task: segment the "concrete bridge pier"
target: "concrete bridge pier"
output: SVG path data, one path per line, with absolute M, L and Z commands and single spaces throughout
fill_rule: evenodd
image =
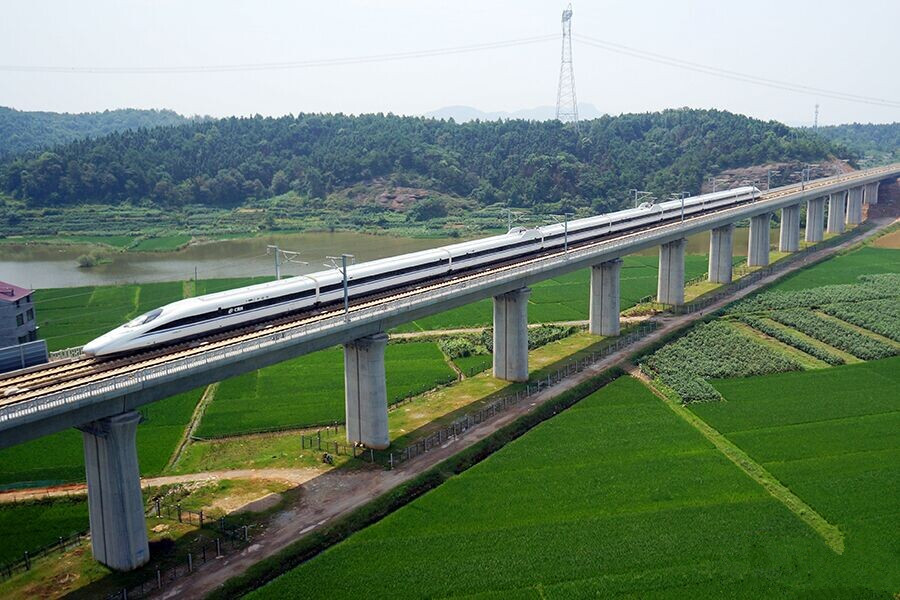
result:
M 795 252 L 799 250 L 799 232 L 800 204 L 782 208 L 781 216 L 779 246 L 779 251 L 784 252 Z
M 622 259 L 614 259 L 593 266 L 591 270 L 589 330 L 591 334 L 606 336 L 617 336 L 620 332 L 620 275 Z
M 865 203 L 871 205 L 877 204 L 878 200 L 878 189 L 881 182 L 877 182 L 869 184 L 865 185 L 864 199 Z
M 382 449 L 389 447 L 387 403 L 384 358 L 388 337 L 385 333 L 378 333 L 373 335 L 362 337 L 344 345 L 345 389 L 345 402 L 347 441 L 354 444 L 360 443 L 369 448 Z
M 825 197 L 820 197 L 807 200 L 807 212 L 806 219 L 805 240 L 809 243 L 821 242 L 824 238 L 824 209 Z
M 83 432 L 83 439 L 92 549 L 94 558 L 114 570 L 123 571 L 132 570 L 148 562 L 150 556 L 147 536 L 136 446 L 136 430 L 142 418 L 139 412 L 132 411 L 91 422 L 78 428 Z
M 770 224 L 772 213 L 766 213 L 751 217 L 750 224 L 748 246 L 748 266 L 764 266 L 769 264 L 770 234 Z
M 660 245 L 660 254 L 658 276 L 658 286 L 657 301 L 663 304 L 679 305 L 684 303 L 685 261 L 685 250 L 688 241 L 684 238 Z
M 841 234 L 844 230 L 845 208 L 845 198 L 846 192 L 842 191 L 829 194 L 828 207 L 827 225 L 826 229 L 828 233 Z
M 846 224 L 851 225 L 856 225 L 861 223 L 863 214 L 862 208 L 863 200 L 863 187 L 860 186 L 849 189 L 848 195 L 846 219 Z
M 523 382 L 528 380 L 528 334 L 527 303 L 532 290 L 526 287 L 493 297 L 493 376 L 507 381 Z
M 708 281 L 714 283 L 731 283 L 733 275 L 733 237 L 734 225 L 730 224 L 710 231 L 710 244 L 708 274 Z

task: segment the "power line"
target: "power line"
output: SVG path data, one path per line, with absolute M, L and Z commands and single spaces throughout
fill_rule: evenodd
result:
M 0 71 L 13 72 L 44 73 L 103 74 L 184 74 L 298 69 L 361 64 L 443 56 L 522 46 L 556 40 L 557 36 L 553 34 L 493 42 L 426 50 L 398 52 L 365 56 L 298 61 L 221 65 L 167 66 L 132 67 L 74 67 L 54 66 L 0 65 Z
M 630 47 L 578 34 L 574 34 L 575 39 L 588 46 L 649 61 L 715 76 L 797 93 L 828 97 L 841 100 L 895 108 L 900 108 L 900 101 L 891 100 L 859 95 L 798 84 L 766 78 L 680 59 Z

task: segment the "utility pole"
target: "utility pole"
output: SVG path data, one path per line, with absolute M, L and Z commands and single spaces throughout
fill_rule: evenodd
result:
M 638 208 L 640 201 L 647 197 L 651 196 L 651 192 L 642 190 L 634 189 L 629 190 L 632 192 L 634 200 L 634 208 Z
M 681 213 L 680 218 L 681 222 L 684 222 L 684 202 L 685 198 L 689 196 L 688 192 L 684 191 L 680 193 L 670 193 L 670 200 L 680 200 L 681 205 L 680 208 Z
M 574 128 L 577 134 L 579 127 L 572 54 L 571 22 L 573 11 L 570 3 L 562 14 L 562 49 L 556 113 L 556 119 L 565 123 L 570 122 L 574 124 Z
M 819 105 L 818 103 L 815 104 L 814 123 L 814 131 L 817 131 L 818 127 L 818 123 Z
M 348 281 L 347 266 L 348 268 L 348 259 L 352 261 L 354 259 L 354 255 L 344 253 L 339 256 L 327 256 L 326 258 L 332 261 L 331 265 L 326 264 L 325 267 L 332 267 L 339 270 L 341 272 L 343 280 L 343 296 L 345 320 L 349 320 L 349 304 Z M 336 263 L 340 259 L 340 266 Z
M 564 252 L 568 254 L 568 221 L 570 217 L 574 216 L 574 213 L 569 212 L 565 212 L 560 215 L 550 215 L 555 219 L 558 224 L 560 217 L 562 217 L 564 226 Z
M 506 212 L 507 222 L 507 232 L 511 230 L 514 216 L 517 218 L 522 214 L 514 211 L 508 207 L 504 207 L 502 210 Z
M 296 259 L 300 254 L 300 252 L 285 250 L 280 249 L 278 245 L 267 245 L 267 254 L 273 254 L 274 258 L 275 276 L 277 281 L 281 279 L 281 273 L 282 259 L 288 263 L 294 263 L 308 265 L 308 262 L 302 261 Z

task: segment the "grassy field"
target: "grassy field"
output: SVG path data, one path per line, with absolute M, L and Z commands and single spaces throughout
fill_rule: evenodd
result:
M 250 373 L 222 382 L 214 399 L 207 409 L 197 433 L 200 437 L 226 435 L 277 427 L 306 427 L 344 420 L 344 392 L 343 349 L 333 348 Z M 456 379 L 435 342 L 414 342 L 401 344 L 391 344 L 387 347 L 385 361 L 388 401 L 393 402 Z
M 313 595 L 323 589 L 342 597 L 393 598 L 469 596 L 530 598 L 621 597 L 637 598 L 796 597 L 795 591 L 811 590 L 808 597 L 859 598 L 860 594 L 816 595 L 816 591 L 843 585 L 830 568 L 841 560 L 806 526 L 720 454 L 706 440 L 634 379 L 621 379 L 515 441 L 461 475 L 252 594 L 252 599 Z
M 50 485 L 70 481 L 81 481 L 85 478 L 82 439 L 81 432 L 71 429 L 8 448 L 0 450 L 0 485 L 8 486 L 25 483 Z M 137 436 L 137 449 L 141 472 L 144 476 L 160 474 L 179 442 L 202 391 L 194 390 L 146 406 L 140 409 L 146 420 L 139 426 Z
M 145 251 L 168 251 L 175 250 L 185 245 L 191 241 L 192 235 L 176 234 L 145 238 L 138 242 L 129 250 L 138 252 Z
M 544 281 L 533 286 L 533 292 L 529 299 L 528 315 L 530 323 L 584 320 L 588 318 L 590 270 L 581 270 L 560 277 Z M 626 256 L 621 273 L 621 309 L 633 306 L 642 297 L 656 293 L 658 277 L 658 256 Z M 489 326 L 492 320 L 492 302 L 488 299 L 449 311 L 417 320 L 399 327 L 397 331 L 410 331 Z M 687 255 L 685 259 L 686 279 L 694 278 L 706 272 L 709 259 L 703 255 Z
M 871 597 L 865 588 L 870 588 L 889 598 L 900 589 L 900 563 L 897 559 L 897 517 L 900 513 L 900 356 L 862 364 L 844 366 L 817 372 L 781 374 L 749 379 L 717 381 L 713 383 L 728 402 L 692 406 L 692 410 L 723 433 L 844 533 L 847 551 L 839 560 L 833 561 L 834 578 L 844 582 L 845 597 Z
M 856 282 L 860 275 L 884 273 L 900 273 L 900 250 L 889 248 L 876 247 L 867 245 L 853 251 L 832 258 L 809 268 L 801 270 L 787 277 L 776 283 L 769 289 L 790 291 L 818 287 L 826 285 L 852 283 Z
M 79 346 L 125 322 L 129 319 L 159 306 L 183 298 L 183 282 L 166 282 L 134 285 L 63 288 L 39 290 L 34 293 L 36 317 L 38 321 L 40 337 L 46 340 L 50 350 Z
M 26 551 L 33 552 L 43 546 L 57 541 L 59 536 L 65 536 L 88 529 L 88 512 L 86 499 L 70 500 L 66 499 L 43 502 L 33 502 L 13 505 L 9 504 L 0 504 L 0 531 L 4 532 L 4 543 L 0 545 L 0 565 L 21 559 Z

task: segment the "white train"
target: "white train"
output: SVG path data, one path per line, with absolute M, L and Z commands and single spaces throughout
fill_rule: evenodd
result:
M 343 278 L 338 270 L 329 270 L 177 301 L 146 313 L 88 343 L 83 349 L 85 354 L 98 356 L 132 351 L 193 338 L 284 314 L 343 301 Z M 514 228 L 506 234 L 348 266 L 348 293 L 351 298 L 388 290 L 455 272 L 464 271 L 563 246 L 566 238 L 565 225 L 561 223 L 532 229 Z M 568 244 L 572 244 L 679 218 L 682 213 L 682 201 L 675 200 L 568 222 Z M 756 187 L 740 187 L 732 190 L 686 198 L 683 205 L 684 216 L 754 200 L 761 194 Z

